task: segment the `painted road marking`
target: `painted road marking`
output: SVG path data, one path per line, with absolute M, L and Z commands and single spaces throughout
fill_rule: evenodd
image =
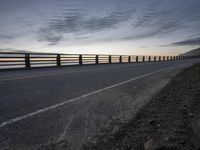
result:
M 80 100 L 80 99 L 88 97 L 102 92 L 119 86 L 130 82 L 133 81 L 146 77 L 159 72 L 170 69 L 175 67 L 177 66 L 172 66 L 174 67 L 169 67 L 156 71 L 143 75 L 127 80 L 110 86 L 94 91 L 80 96 L 75 98 L 70 99 L 60 103 L 50 106 L 46 107 L 47 108 L 40 109 L 36 111 L 29 113 L 25 115 L 20 116 L 6 121 L 1 123 L 0 124 L 0 128 L 7 126 L 20 121 L 31 117 L 42 113 L 47 111 L 55 109 L 70 103 Z M 183 66 L 181 65 L 180 65 L 178 66 Z

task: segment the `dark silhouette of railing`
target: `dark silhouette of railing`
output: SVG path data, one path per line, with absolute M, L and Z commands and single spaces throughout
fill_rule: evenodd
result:
M 123 63 L 127 63 L 152 62 L 171 61 L 178 60 L 196 58 L 200 56 L 142 56 L 130 55 L 132 56 L 124 55 L 105 55 L 85 54 L 64 54 L 44 53 L 13 53 L 9 52 L 9 53 L 4 52 L 0 52 L 0 69 L 6 69 L 23 68 L 42 67 L 53 66 L 57 66 L 59 67 L 64 66 L 75 65 L 96 64 L 102 64 Z

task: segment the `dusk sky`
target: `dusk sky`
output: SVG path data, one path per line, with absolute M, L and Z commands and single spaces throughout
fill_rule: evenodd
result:
M 184 52 L 188 50 L 196 48 L 200 46 L 200 0 L 0 0 L 0 52 L 4 49 L 13 50 L 27 50 L 37 52 L 82 53 L 114 54 L 169 55 L 176 55 Z

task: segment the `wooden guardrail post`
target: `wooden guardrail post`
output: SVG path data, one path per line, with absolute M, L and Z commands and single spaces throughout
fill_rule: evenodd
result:
M 30 68 L 31 67 L 30 64 L 30 54 L 25 54 L 25 66 L 26 68 Z
M 149 56 L 149 62 L 151 62 L 151 56 Z
M 61 59 L 60 54 L 57 54 L 56 60 L 57 62 L 57 66 L 61 66 Z
M 154 56 L 154 60 L 156 63 L 156 56 Z
M 165 56 L 163 56 L 163 61 L 165 61 Z
M 82 59 L 82 55 L 79 55 L 79 65 L 82 65 L 83 64 Z
M 145 57 L 144 55 L 142 61 L 145 62 Z
M 122 56 L 120 56 L 119 59 L 119 63 L 122 63 Z
M 128 56 L 128 63 L 131 63 L 131 56 Z
M 112 61 L 112 57 L 113 56 L 109 55 L 109 62 L 111 65 Z
M 136 56 L 136 61 L 138 64 L 138 56 Z
M 99 57 L 100 56 L 96 55 L 95 60 L 96 64 L 99 64 Z
M 161 56 L 159 56 L 159 61 L 161 61 Z

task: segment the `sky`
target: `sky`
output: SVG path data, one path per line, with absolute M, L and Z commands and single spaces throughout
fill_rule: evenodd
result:
M 200 0 L 0 0 L 0 51 L 7 50 L 15 51 L 16 50 L 26 50 L 36 52 L 47 52 L 73 54 L 110 54 L 133 55 L 177 55 L 200 46 Z

